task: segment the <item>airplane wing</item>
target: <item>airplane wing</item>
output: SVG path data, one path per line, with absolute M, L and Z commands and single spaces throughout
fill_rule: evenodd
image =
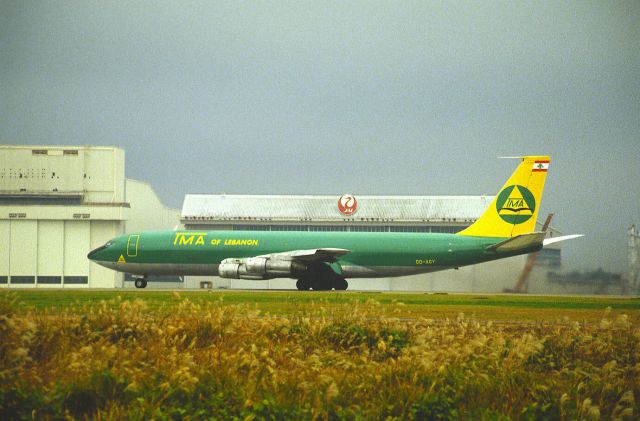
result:
M 266 257 L 284 260 L 295 260 L 306 263 L 321 262 L 328 262 L 330 263 L 335 261 L 337 257 L 351 252 L 350 250 L 337 248 L 317 248 L 319 249 L 300 250 L 296 250 L 259 256 L 260 257 Z

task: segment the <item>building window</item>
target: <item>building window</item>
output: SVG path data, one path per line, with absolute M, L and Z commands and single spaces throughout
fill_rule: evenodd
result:
M 387 232 L 389 227 L 385 226 L 375 226 L 371 225 L 373 226 L 351 226 L 350 229 L 351 232 Z
M 0 284 L 7 284 L 8 282 L 8 276 L 0 276 Z
M 35 150 L 32 150 L 32 155 L 48 155 L 48 150 L 37 149 L 33 149 Z
M 192 230 L 223 230 L 246 231 L 300 231 L 323 232 L 383 232 L 406 233 L 446 233 L 453 234 L 459 232 L 468 227 L 464 225 L 455 226 L 441 225 L 336 225 L 297 225 L 251 224 L 241 224 L 225 225 L 215 223 L 211 224 L 185 224 L 185 229 Z
M 233 225 L 232 228 L 235 231 L 269 231 L 269 227 L 270 226 L 266 225 L 245 224 L 241 225 Z M 202 226 L 205 227 L 207 226 Z M 206 229 L 208 228 L 203 228 Z
M 456 233 L 464 229 L 464 227 L 458 226 L 432 226 L 431 228 L 431 232 L 436 233 Z
M 310 226 L 309 227 L 309 231 L 318 232 L 346 232 L 348 227 L 344 226 L 326 225 L 312 225 Z
M 271 225 L 271 231 L 308 231 L 308 227 L 304 225 Z
M 429 226 L 390 226 L 390 232 L 394 232 L 415 233 L 426 233 L 431 232 L 431 230 Z
M 62 276 L 38 276 L 37 280 L 38 284 L 61 284 L 62 280 Z
M 86 276 L 64 276 L 64 284 L 88 284 L 88 277 Z
M 34 284 L 35 282 L 35 276 L 11 276 L 10 280 L 11 284 Z

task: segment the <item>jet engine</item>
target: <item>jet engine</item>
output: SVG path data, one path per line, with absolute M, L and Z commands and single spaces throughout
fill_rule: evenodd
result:
M 259 280 L 283 277 L 294 277 L 308 269 L 304 264 L 293 260 L 276 259 L 269 257 L 252 257 L 250 258 L 229 258 L 222 261 L 218 267 L 218 275 L 223 278 L 242 279 Z

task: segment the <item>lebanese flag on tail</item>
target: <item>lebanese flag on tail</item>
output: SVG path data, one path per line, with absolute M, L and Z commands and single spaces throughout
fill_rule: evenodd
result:
M 547 172 L 549 168 L 550 161 L 548 160 L 536 160 L 534 164 L 533 165 L 532 171 L 535 172 Z

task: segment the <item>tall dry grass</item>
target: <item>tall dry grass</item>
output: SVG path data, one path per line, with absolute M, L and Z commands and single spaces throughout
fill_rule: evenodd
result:
M 503 324 L 470 320 L 461 315 L 445 321 L 394 319 L 390 310 L 381 318 L 379 303 L 351 304 L 337 317 L 321 305 L 312 305 L 288 316 L 271 316 L 247 305 L 195 304 L 183 298 L 176 306 L 150 309 L 143 300 L 106 302 L 85 306 L 81 313 L 62 310 L 31 312 L 17 311 L 14 295 L 3 292 L 0 296 L 0 418 L 5 419 L 467 419 L 638 419 L 640 415 L 640 329 L 623 316 L 612 319 L 605 313 L 600 323 L 582 324 L 566 320 L 555 323 Z

